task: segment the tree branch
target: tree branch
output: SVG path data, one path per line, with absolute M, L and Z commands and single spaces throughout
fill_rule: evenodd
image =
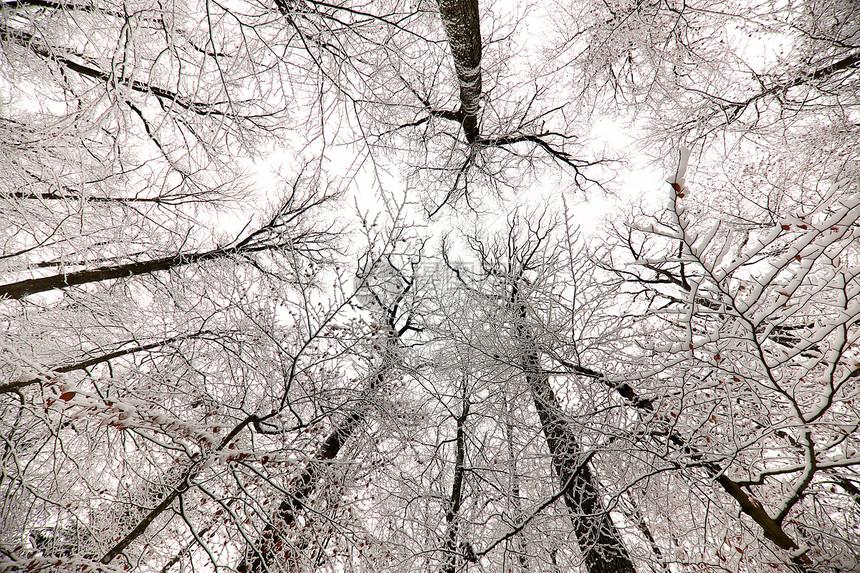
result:
M 751 517 L 759 526 L 767 538 L 786 551 L 796 551 L 800 547 L 765 510 L 760 504 L 744 492 L 739 484 L 726 475 L 726 470 L 714 462 L 706 461 L 700 465 L 738 504 L 742 512 Z M 651 414 L 656 413 L 652 400 L 642 399 L 629 384 L 616 382 L 599 372 L 573 364 L 553 354 L 553 358 L 563 365 L 570 368 L 575 373 L 585 375 L 597 380 L 618 393 L 636 408 Z M 677 447 L 698 461 L 705 456 L 675 432 L 668 432 L 668 439 Z M 794 565 L 805 571 L 811 561 L 805 554 L 791 558 Z

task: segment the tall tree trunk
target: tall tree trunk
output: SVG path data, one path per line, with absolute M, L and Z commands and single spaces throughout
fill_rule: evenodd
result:
M 70 273 L 62 273 L 44 277 L 24 280 L 0 286 L 0 298 L 20 299 L 33 294 L 108 280 L 154 273 L 228 255 L 227 251 L 220 249 L 215 249 L 210 251 L 181 254 L 177 254 L 150 260 L 83 270 Z
M 360 411 L 351 414 L 338 424 L 319 447 L 316 453 L 292 483 L 289 495 L 282 500 L 257 541 L 252 546 L 237 567 L 238 573 L 264 573 L 272 570 L 275 559 L 281 565 L 286 564 L 296 571 L 299 557 L 298 553 L 302 548 L 291 545 L 288 538 L 291 525 L 295 523 L 297 515 L 305 506 L 305 500 L 314 492 L 327 464 L 337 457 L 343 445 L 353 434 L 366 418 L 366 412 Z M 399 333 L 394 330 L 394 316 L 389 315 L 389 332 L 380 364 L 370 380 L 367 392 L 372 393 L 384 383 L 395 362 L 397 341 Z
M 599 484 L 587 461 L 582 459 L 582 453 L 572 428 L 565 419 L 559 402 L 550 384 L 548 374 L 540 367 L 538 352 L 532 351 L 524 355 L 522 365 L 553 461 L 553 466 L 562 486 L 565 490 L 564 499 L 569 510 L 575 533 L 589 573 L 635 573 L 635 568 L 620 535 L 602 501 Z
M 158 258 L 77 271 L 18 281 L 0 286 L 0 299 L 20 299 L 33 294 L 120 278 L 155 273 L 206 261 L 281 249 L 295 249 L 310 244 L 324 241 L 333 236 L 327 231 L 300 231 L 294 236 L 289 236 L 284 233 L 310 210 L 328 200 L 326 195 L 318 196 L 314 195 L 297 201 L 295 190 L 293 194 L 267 222 L 255 230 L 244 234 L 244 238 L 210 250 L 185 253 L 181 252 Z M 312 245 L 309 251 L 316 249 L 320 245 Z
M 517 337 L 521 347 L 520 365 L 524 372 L 535 407 L 538 414 L 551 456 L 554 469 L 564 491 L 564 501 L 568 508 L 575 535 L 589 573 L 636 573 L 635 567 L 618 531 L 602 501 L 599 482 L 589 467 L 588 460 L 584 459 L 574 431 L 566 419 L 557 397 L 551 386 L 548 373 L 542 368 L 538 351 L 533 337 L 525 325 L 526 315 L 525 305 L 517 299 L 518 295 L 515 288 L 513 301 L 519 306 L 518 312 L 520 321 L 517 327 Z
M 206 261 L 232 256 L 272 250 L 286 246 L 284 243 L 271 243 L 224 247 L 203 251 L 176 254 L 154 259 L 100 267 L 93 269 L 87 269 L 70 273 L 63 273 L 0 285 L 0 298 L 21 299 L 29 295 L 109 280 L 155 273 Z
M 284 562 L 296 569 L 298 557 L 291 549 L 285 534 L 296 520 L 296 515 L 304 505 L 304 500 L 315 490 L 317 482 L 326 463 L 336 458 L 342 446 L 364 419 L 365 413 L 353 413 L 344 420 L 330 433 L 300 474 L 293 482 L 289 496 L 283 499 L 252 549 L 251 554 L 240 562 L 237 569 L 240 573 L 263 572 L 269 571 L 274 561 Z
M 482 89 L 481 68 L 482 44 L 477 0 L 438 0 L 439 10 L 453 56 L 454 64 L 459 84 L 460 101 L 461 105 L 459 115 L 467 141 L 471 144 L 476 142 L 479 136 L 478 119 Z
M 464 475 L 465 449 L 465 422 L 469 412 L 469 403 L 466 396 L 465 382 L 463 386 L 462 414 L 456 418 L 455 461 L 451 495 L 446 513 L 447 537 L 445 544 L 444 559 L 441 573 L 454 573 L 457 568 L 458 557 L 464 556 L 467 560 L 472 561 L 476 560 L 471 546 L 467 544 L 458 544 L 459 525 L 458 520 L 462 497 L 462 488 Z M 458 546 L 462 545 L 462 552 Z

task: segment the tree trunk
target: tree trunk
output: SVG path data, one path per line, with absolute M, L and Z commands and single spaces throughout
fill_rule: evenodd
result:
M 514 431 L 510 408 L 505 394 L 503 392 L 502 397 L 507 418 L 506 423 L 506 437 L 508 449 L 508 455 L 510 462 L 509 470 L 510 488 L 510 498 L 513 511 L 513 522 L 515 527 L 522 527 L 525 518 L 522 509 L 520 501 L 520 490 L 517 463 L 513 444 L 514 436 Z M 517 536 L 515 550 L 519 564 L 519 571 L 526 572 L 530 570 L 528 558 L 528 548 L 524 536 Z
M 764 535 L 784 551 L 796 552 L 800 547 L 785 531 L 780 524 L 770 516 L 760 503 L 746 493 L 739 484 L 728 477 L 725 469 L 714 462 L 706 461 L 701 463 L 703 470 L 719 484 L 725 492 L 735 499 L 743 513 L 752 518 L 761 529 Z M 570 367 L 573 372 L 599 380 L 608 387 L 614 390 L 636 408 L 650 414 L 656 412 L 652 400 L 641 398 L 629 384 L 614 382 L 601 373 L 584 367 L 562 362 L 566 366 Z M 674 431 L 670 431 L 666 437 L 670 443 L 697 461 L 703 458 L 703 454 Z M 793 567 L 798 571 L 806 571 L 812 560 L 804 554 L 792 558 Z
M 471 144 L 476 142 L 479 136 L 478 119 L 482 89 L 481 68 L 482 44 L 477 0 L 438 0 L 439 9 L 444 27 L 449 40 L 459 85 L 460 101 L 460 118 L 467 141 Z
M 464 467 L 465 455 L 465 422 L 469 412 L 469 403 L 467 399 L 464 385 L 461 415 L 456 418 L 456 446 L 455 463 L 451 495 L 446 513 L 447 535 L 443 565 L 440 573 L 454 573 L 457 569 L 458 557 L 464 555 L 470 561 L 476 561 L 471 545 L 464 545 L 462 552 L 458 550 L 458 538 L 459 526 L 458 521 L 462 497 L 462 486 L 465 471 Z
M 565 419 L 559 402 L 549 382 L 549 375 L 540 367 L 538 353 L 534 350 L 528 350 L 521 360 L 536 409 L 538 413 L 552 458 L 555 471 L 565 492 L 564 499 L 569 511 L 575 534 L 589 573 L 635 573 L 635 568 L 620 535 L 602 501 L 598 482 L 587 461 L 582 459 L 582 453 L 573 431 Z
M 354 413 L 348 417 L 335 428 L 321 445 L 314 457 L 306 466 L 293 483 L 290 495 L 281 501 L 273 517 L 265 527 L 261 536 L 254 545 L 251 555 L 243 559 L 237 567 L 239 573 L 262 573 L 270 570 L 270 566 L 276 558 L 281 562 L 293 565 L 293 569 L 297 570 L 298 556 L 291 550 L 285 534 L 295 521 L 297 512 L 303 507 L 305 499 L 315 490 L 316 484 L 324 464 L 336 458 L 342 446 L 364 419 L 364 413 Z
M 271 565 L 277 560 L 281 564 L 287 563 L 297 570 L 298 559 L 297 550 L 302 548 L 290 545 L 288 538 L 290 526 L 295 522 L 297 513 L 304 507 L 304 500 L 314 492 L 325 465 L 337 457 L 344 443 L 350 438 L 366 417 L 365 412 L 354 412 L 336 426 L 320 446 L 314 456 L 292 483 L 290 494 L 281 501 L 273 516 L 264 528 L 260 537 L 249 550 L 236 569 L 240 573 L 264 573 L 271 570 Z M 384 353 L 379 367 L 370 380 L 368 392 L 372 392 L 383 384 L 394 363 L 398 334 L 394 329 L 394 316 L 389 316 L 389 332 Z
M 18 300 L 30 295 L 48 291 L 115 279 L 154 273 L 180 267 L 187 265 L 241 253 L 257 252 L 276 248 L 275 243 L 239 249 L 220 248 L 202 252 L 180 253 L 146 261 L 133 262 L 117 265 L 99 267 L 95 269 L 87 269 L 70 273 L 63 273 L 0 285 L 0 299 L 5 298 Z
M 114 279 L 158 272 L 200 261 L 209 258 L 215 258 L 217 251 L 209 251 L 201 253 L 178 254 L 142 262 L 135 262 L 112 266 L 106 266 L 69 273 L 62 273 L 40 278 L 28 279 L 0 286 L 0 298 L 20 299 L 30 295 L 47 291 Z

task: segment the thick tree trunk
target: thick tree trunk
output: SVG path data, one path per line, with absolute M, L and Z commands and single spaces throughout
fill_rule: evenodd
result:
M 564 417 L 562 409 L 550 384 L 548 374 L 541 368 L 536 350 L 527 350 L 522 359 L 522 365 L 553 461 L 553 466 L 564 490 L 564 499 L 569 511 L 575 534 L 589 573 L 635 573 L 635 567 L 620 535 L 602 501 L 599 483 L 582 454 L 574 432 Z
M 539 352 L 534 337 L 527 324 L 528 315 L 525 303 L 521 298 L 520 286 L 515 278 L 513 282 L 509 300 L 516 313 L 518 321 L 515 327 L 515 338 L 519 346 L 519 359 L 545 436 L 555 472 L 558 476 L 580 551 L 583 556 L 588 573 L 636 573 L 636 569 L 620 534 L 603 503 L 600 484 L 591 470 L 588 460 L 583 455 L 574 430 L 567 420 L 549 380 L 549 373 L 541 366 Z
M 438 0 L 439 9 L 444 27 L 449 40 L 459 85 L 460 99 L 461 105 L 459 115 L 467 141 L 471 144 L 476 142 L 479 136 L 478 119 L 482 89 L 481 68 L 482 44 L 477 0 Z
M 366 418 L 365 412 L 355 412 L 339 423 L 320 446 L 314 456 L 292 483 L 290 494 L 282 500 L 259 538 L 248 551 L 237 567 L 238 573 L 263 573 L 273 570 L 272 566 L 277 559 L 279 566 L 278 570 L 298 570 L 299 552 L 303 549 L 292 544 L 288 538 L 291 525 L 295 523 L 297 514 L 303 509 L 306 499 L 314 492 L 326 465 L 337 457 L 345 443 Z M 380 365 L 369 382 L 368 392 L 372 392 L 382 385 L 394 364 L 398 334 L 394 330 L 392 315 L 389 321 L 390 332 Z

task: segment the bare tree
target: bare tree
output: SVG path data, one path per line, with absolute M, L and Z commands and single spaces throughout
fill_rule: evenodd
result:
M 505 349 L 492 352 L 499 359 L 507 356 L 523 376 L 541 425 L 560 489 L 553 499 L 562 498 L 566 506 L 582 556 L 589 571 L 621 571 L 632 572 L 636 570 L 621 533 L 612 520 L 604 501 L 604 489 L 590 465 L 597 451 L 586 452 L 580 442 L 576 426 L 572 424 L 550 381 L 550 372 L 544 367 L 533 324 L 534 316 L 529 297 L 541 281 L 530 275 L 548 276 L 557 263 L 549 239 L 554 225 L 515 216 L 508 221 L 507 233 L 488 239 L 475 235 L 467 239 L 474 254 L 479 272 L 466 283 L 488 301 L 500 301 L 506 317 L 501 320 L 510 325 L 510 340 Z M 468 271 L 452 267 L 464 281 Z
M 525 7 L 460 0 L 425 2 L 138 0 L 12 0 L 0 4 L 0 219 L 0 570 L 393 571 L 680 571 L 851 571 L 860 561 L 855 532 L 860 521 L 857 319 L 858 315 L 858 12 L 853 2 L 758 3 L 611 0 Z M 604 113 L 635 116 L 655 156 L 671 172 L 668 209 L 640 208 L 586 248 L 565 219 L 523 208 L 496 234 L 481 201 L 554 183 L 561 197 L 605 182 L 600 150 L 583 145 L 590 122 Z M 321 181 L 359 174 L 362 187 L 405 177 L 405 199 L 376 195 L 382 217 L 358 217 L 366 242 L 334 223 L 344 211 Z M 281 197 L 244 174 L 261 153 L 304 175 Z M 458 217 L 473 217 L 478 231 L 436 245 L 439 226 L 464 226 Z M 460 199 L 475 209 L 457 214 Z
M 633 263 L 624 267 L 607 256 L 602 263 L 618 277 L 623 290 L 639 302 L 640 324 L 648 329 L 649 342 L 643 345 L 651 355 L 647 379 L 629 371 L 625 380 L 637 380 L 657 396 L 642 402 L 643 387 L 635 391 L 626 382 L 618 390 L 641 410 L 654 413 L 650 424 L 659 429 L 655 437 L 687 459 L 686 465 L 702 468 L 757 526 L 765 537 L 786 552 L 783 558 L 801 569 L 811 567 L 841 569 L 841 558 L 854 552 L 852 540 L 824 531 L 833 531 L 832 519 L 852 521 L 854 512 L 846 502 L 852 494 L 854 416 L 850 407 L 857 371 L 854 358 L 856 301 L 854 263 L 858 212 L 850 178 L 837 178 L 828 194 L 816 202 L 801 189 L 784 188 L 780 208 L 757 211 L 745 204 L 746 218 L 720 221 L 707 225 L 696 221 L 692 213 L 707 207 L 706 199 L 692 204 L 681 166 L 672 182 L 670 206 L 662 215 L 633 219 L 621 236 Z M 740 558 L 768 562 L 765 554 L 754 554 L 747 545 Z M 767 451 L 781 451 L 780 457 L 768 456 Z M 845 485 L 841 494 L 831 484 Z M 822 513 L 813 508 L 830 507 Z
M 266 521 L 258 537 L 251 545 L 236 569 L 241 572 L 259 572 L 271 570 L 278 562 L 278 568 L 289 570 L 301 570 L 301 555 L 319 541 L 307 537 L 296 539 L 290 535 L 297 522 L 297 514 L 310 510 L 308 498 L 326 482 L 327 466 L 336 462 L 345 444 L 359 429 L 367 417 L 367 404 L 361 404 L 357 410 L 340 412 L 341 419 L 333 419 L 331 431 L 320 444 L 316 452 L 285 489 L 286 495 Z M 413 297 L 412 291 L 415 286 L 414 268 L 400 269 L 393 265 L 398 252 L 391 252 L 403 230 L 395 220 L 391 235 L 381 247 L 384 252 L 380 255 L 367 254 L 358 276 L 358 294 L 365 298 L 377 320 L 377 338 L 372 346 L 379 356 L 364 383 L 362 403 L 370 401 L 386 384 L 398 367 L 401 338 L 415 328 L 409 302 Z M 371 245 L 372 250 L 381 246 Z

